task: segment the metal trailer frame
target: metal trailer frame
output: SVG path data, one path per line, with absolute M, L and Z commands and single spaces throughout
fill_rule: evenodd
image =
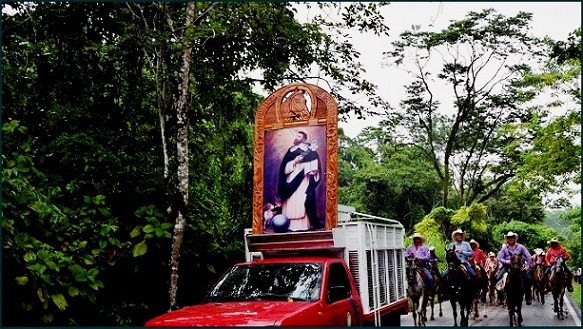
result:
M 404 243 L 405 230 L 403 225 L 398 221 L 356 212 L 355 208 L 339 205 L 338 228 L 344 231 L 345 250 L 345 260 L 350 268 L 359 290 L 365 314 L 373 314 L 375 326 L 380 326 L 381 322 L 382 311 L 393 303 L 406 298 L 405 274 Z

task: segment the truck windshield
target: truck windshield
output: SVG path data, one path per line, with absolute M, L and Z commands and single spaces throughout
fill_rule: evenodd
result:
M 254 264 L 242 266 L 234 266 L 213 289 L 207 298 L 205 302 L 216 302 L 258 300 L 281 300 L 310 301 L 319 300 L 322 280 L 322 265 L 313 263 L 283 263 L 281 264 Z

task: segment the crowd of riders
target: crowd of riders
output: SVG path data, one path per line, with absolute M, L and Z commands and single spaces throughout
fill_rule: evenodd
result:
M 504 235 L 504 242 L 498 253 L 490 252 L 487 257 L 480 247 L 479 243 L 473 239 L 465 242 L 465 233 L 460 228 L 452 232 L 452 240 L 447 249 L 453 251 L 464 266 L 470 276 L 475 277 L 476 273 L 470 262 L 485 269 L 490 262 L 499 262 L 502 266 L 496 278 L 496 282 L 500 281 L 508 270 L 512 255 L 521 255 L 524 261 L 521 271 L 526 285 L 525 290 L 526 305 L 532 305 L 531 283 L 532 272 L 536 266 L 545 266 L 545 284 L 550 287 L 549 278 L 550 270 L 560 256 L 566 262 L 570 257 L 568 252 L 556 237 L 547 242 L 551 245 L 546 252 L 538 247 L 532 255 L 525 246 L 518 242 L 518 234 L 510 231 Z M 436 264 L 442 260 L 436 256 L 434 247 L 426 245 L 424 236 L 419 233 L 415 233 L 411 236 L 413 244 L 406 249 L 405 256 L 414 259 L 421 264 L 431 290 L 435 284 L 432 276 L 429 271 L 437 268 Z M 567 275 L 567 291 L 573 291 L 572 282 L 573 274 L 564 261 L 562 265 Z M 448 268 L 441 275 L 437 269 L 437 275 L 442 278 L 448 277 Z

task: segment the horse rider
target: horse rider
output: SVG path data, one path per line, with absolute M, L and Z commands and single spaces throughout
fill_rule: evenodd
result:
M 498 267 L 499 262 L 497 258 L 496 259 L 496 254 L 493 252 L 489 252 L 488 257 L 485 264 L 486 266 L 486 268 L 490 268 L 495 269 Z
M 465 267 L 468 273 L 472 278 L 476 278 L 476 274 L 472 266 L 468 262 L 468 258 L 475 256 L 469 243 L 464 241 L 465 233 L 460 229 L 456 229 L 458 230 L 452 232 L 452 240 L 454 240 L 448 247 L 447 249 L 454 249 L 457 257 Z M 449 273 L 449 267 L 444 272 L 442 276 L 445 279 Z
M 473 252 L 474 252 L 474 261 L 476 265 L 480 265 L 483 269 L 484 267 L 485 269 L 486 257 L 483 251 L 478 247 L 480 247 L 479 243 L 475 240 L 471 239 L 469 243 Z
M 431 267 L 440 278 L 441 276 L 441 275 L 439 271 L 438 263 L 443 261 L 442 260 L 442 259 L 437 256 L 435 251 L 435 247 L 433 246 L 429 246 L 430 253 L 430 257 L 429 262 L 431 265 Z
M 530 270 L 529 274 L 533 277 L 535 271 L 537 266 L 545 266 L 545 253 L 543 249 L 539 248 L 535 248 L 533 252 L 530 268 Z
M 572 273 L 568 266 L 566 266 L 566 262 L 570 257 L 566 249 L 562 247 L 557 237 L 553 237 L 549 242 L 551 247 L 547 251 L 545 258 L 545 263 L 547 267 L 545 271 L 545 278 L 548 278 L 552 267 L 555 263 L 557 257 L 562 256 L 564 261 L 562 265 L 564 269 L 567 274 L 567 289 L 569 292 L 573 292 L 572 279 Z M 545 280 L 548 282 L 548 279 Z
M 521 269 L 521 272 L 523 276 L 525 288 L 525 297 L 527 306 L 532 304 L 531 285 L 532 281 L 528 271 L 532 258 L 525 246 L 517 242 L 518 234 L 511 231 L 504 235 L 505 241 L 505 246 L 498 252 L 498 259 L 503 266 L 496 278 L 496 282 L 500 281 L 507 271 L 511 261 L 511 257 L 514 255 L 522 255 L 526 261 Z
M 434 284 L 433 277 L 426 266 L 430 266 L 429 262 L 431 257 L 429 247 L 424 244 L 425 240 L 424 236 L 417 232 L 412 235 L 413 244 L 406 249 L 405 253 L 409 259 L 415 259 L 420 261 L 423 263 L 419 267 L 425 274 L 428 280 L 430 290 L 434 290 L 433 289 Z

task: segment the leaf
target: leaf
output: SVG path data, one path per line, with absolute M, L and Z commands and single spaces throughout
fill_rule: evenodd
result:
M 68 294 L 72 297 L 77 296 L 79 293 L 79 289 L 74 286 L 70 286 L 68 289 Z
M 98 207 L 98 209 L 105 217 L 109 217 L 111 214 L 111 213 L 108 208 L 102 207 Z
M 54 316 L 52 312 L 48 312 L 50 313 L 45 313 L 41 316 L 41 320 L 45 323 L 51 323 L 53 320 Z
M 147 251 L 147 245 L 145 240 L 142 240 L 141 242 L 137 244 L 133 247 L 132 252 L 134 257 L 138 257 L 144 255 Z
M 36 260 L 36 254 L 30 251 L 28 252 L 24 255 L 24 259 L 26 262 L 30 262 L 34 260 Z
M 154 225 L 148 224 L 144 226 L 142 230 L 144 231 L 142 232 L 148 233 L 152 233 L 155 229 Z
M 37 294 L 39 298 L 39 299 L 41 302 L 45 302 L 45 299 L 43 293 L 42 288 L 38 288 L 37 290 Z
M 38 258 L 39 258 L 44 261 L 51 256 L 47 250 L 40 250 L 37 252 Z
M 64 311 L 68 306 L 67 300 L 65 298 L 62 294 L 52 294 L 51 297 L 56 306 L 62 311 Z
M 28 277 L 24 276 L 19 276 L 21 277 L 16 277 L 15 280 L 18 285 L 23 286 L 27 284 L 29 280 Z
M 86 282 L 88 281 L 87 276 L 87 271 L 82 267 L 76 264 L 69 267 L 69 268 L 74 277 L 76 281 L 81 282 Z
M 134 238 L 140 235 L 140 231 L 141 227 L 140 226 L 136 226 L 130 233 L 130 238 Z
M 99 272 L 96 268 L 92 268 L 87 271 L 87 276 L 92 279 L 96 277 L 99 273 Z
M 107 240 L 100 240 L 99 243 L 100 248 L 104 249 L 105 248 L 107 247 Z
M 174 226 L 174 224 L 173 223 L 165 222 L 161 224 L 160 227 L 165 230 L 170 228 Z
M 89 255 L 84 255 L 83 257 L 83 261 L 86 265 L 90 265 L 94 264 L 95 260 L 93 256 Z
M 50 269 L 55 271 L 58 272 L 60 271 L 60 267 L 54 262 L 50 260 L 44 262 L 46 263 L 46 264 Z
M 81 241 L 78 246 L 80 248 L 84 248 L 87 244 L 88 243 L 85 239 L 85 241 Z
M 207 264 L 207 268 L 210 272 L 214 274 L 215 272 L 216 274 L 216 272 L 213 266 L 209 264 Z
M 92 289 L 97 290 L 99 289 L 99 286 L 97 282 L 95 281 L 91 281 L 93 282 L 89 282 L 89 285 Z

